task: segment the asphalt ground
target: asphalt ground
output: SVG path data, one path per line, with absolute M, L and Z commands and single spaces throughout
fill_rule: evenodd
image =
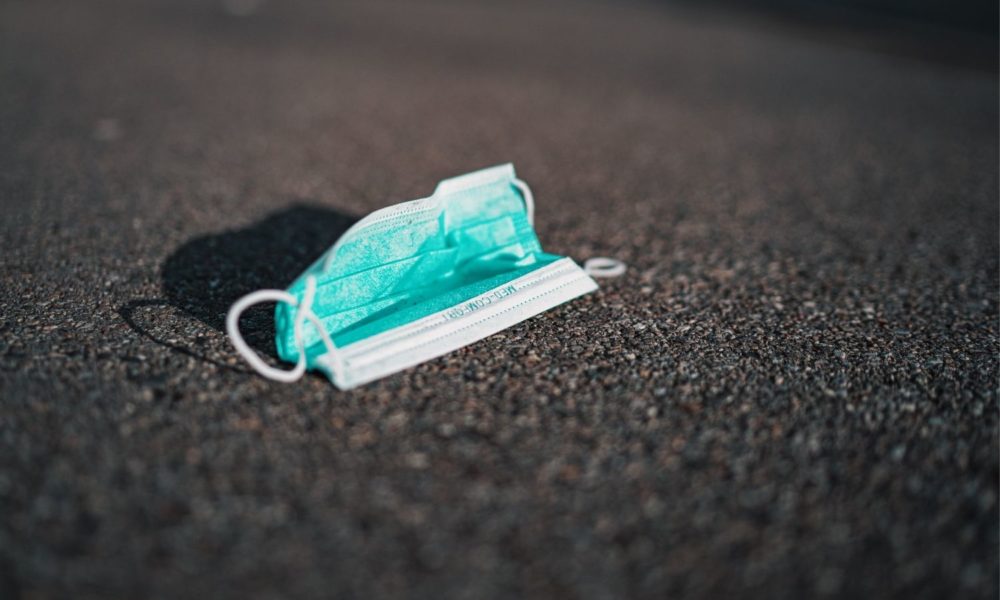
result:
M 954 60 L 954 48 L 923 43 L 918 57 L 888 46 L 878 31 L 829 32 L 653 4 L 267 3 L 246 17 L 234 16 L 246 3 L 7 1 L 0 10 L 0 598 L 603 598 L 814 597 L 997 598 L 998 576 L 998 91 L 996 70 Z M 284 286 L 351 223 L 378 207 L 429 194 L 440 179 L 510 160 L 535 191 L 537 232 L 547 250 L 581 259 L 599 254 L 622 258 L 630 270 L 593 293 L 457 352 L 345 394 L 314 374 L 291 386 L 264 381 L 237 359 L 221 328 L 227 306 L 247 290 Z M 243 320 L 252 344 L 273 357 L 271 309 L 262 307 Z

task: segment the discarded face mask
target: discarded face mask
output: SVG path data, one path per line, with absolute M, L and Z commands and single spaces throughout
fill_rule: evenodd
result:
M 392 374 L 467 345 L 598 288 L 592 277 L 610 277 L 624 274 L 625 264 L 611 258 L 593 258 L 581 269 L 572 259 L 543 252 L 533 228 L 534 199 L 528 186 L 516 178 L 512 164 L 485 169 L 441 182 L 432 196 L 378 210 L 354 225 L 286 290 L 259 290 L 235 302 L 227 315 L 227 331 L 237 351 L 264 377 L 283 382 L 297 381 L 307 369 L 323 371 L 337 387 L 345 390 Z M 276 346 L 281 359 L 296 365 L 289 371 L 268 366 L 245 342 L 239 331 L 239 315 L 251 305 L 275 300 Z

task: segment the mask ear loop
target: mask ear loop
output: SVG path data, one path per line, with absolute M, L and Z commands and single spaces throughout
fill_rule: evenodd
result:
M 585 261 L 583 269 L 589 276 L 599 278 L 609 278 L 621 276 L 626 272 L 627 268 L 626 264 L 619 260 L 608 257 L 594 257 Z
M 282 290 L 268 289 L 255 291 L 241 298 L 232 305 L 228 312 L 226 320 L 226 329 L 232 343 L 239 354 L 249 363 L 252 368 L 265 378 L 286 383 L 294 382 L 301 378 L 306 368 L 306 356 L 303 337 L 303 326 L 306 319 L 310 321 L 318 332 L 328 352 L 333 359 L 332 366 L 335 377 L 339 378 L 341 371 L 341 360 L 331 339 L 317 316 L 310 310 L 316 292 L 316 278 L 310 275 L 306 279 L 305 293 L 301 305 L 294 296 Z M 279 369 L 266 364 L 245 341 L 239 330 L 239 318 L 246 309 L 256 304 L 270 301 L 277 302 L 284 302 L 294 307 L 298 307 L 293 326 L 295 342 L 299 357 L 295 367 L 290 370 Z
M 533 226 L 534 220 L 534 202 L 533 195 L 528 185 L 522 180 L 514 178 L 511 182 L 514 186 L 518 188 L 522 195 L 525 204 L 528 222 Z

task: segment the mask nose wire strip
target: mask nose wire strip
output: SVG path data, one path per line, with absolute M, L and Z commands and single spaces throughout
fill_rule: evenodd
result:
M 255 291 L 241 298 L 232 305 L 228 312 L 226 320 L 226 328 L 232 344 L 240 355 L 247 361 L 252 368 L 265 378 L 286 383 L 294 382 L 303 376 L 306 366 L 306 356 L 303 337 L 303 328 L 306 318 L 310 321 L 318 332 L 328 353 L 333 357 L 332 367 L 338 378 L 341 371 L 341 360 L 331 339 L 320 321 L 311 308 L 316 289 L 316 280 L 314 276 L 307 276 L 305 292 L 301 305 L 294 296 L 282 290 L 268 289 Z M 299 309 L 295 313 L 294 328 L 294 337 L 299 356 L 296 366 L 290 370 L 284 370 L 272 367 L 262 360 L 243 338 L 239 330 L 239 317 L 249 307 L 261 302 L 284 302 Z
M 583 269 L 589 276 L 599 278 L 609 278 L 621 276 L 626 272 L 627 268 L 625 263 L 617 259 L 606 257 L 594 257 L 585 261 Z
M 526 208 L 528 221 L 533 227 L 534 219 L 534 202 L 533 195 L 528 185 L 524 181 L 514 178 L 516 179 L 512 179 L 512 184 L 519 189 L 522 194 Z

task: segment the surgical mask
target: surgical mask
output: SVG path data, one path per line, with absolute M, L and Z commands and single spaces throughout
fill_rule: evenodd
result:
M 264 377 L 283 382 L 297 381 L 307 369 L 322 371 L 339 388 L 345 390 L 387 376 L 474 342 L 598 288 L 592 276 L 617 276 L 625 272 L 624 263 L 608 258 L 590 259 L 582 269 L 572 259 L 544 252 L 533 229 L 534 203 L 532 193 L 510 164 L 489 168 L 441 182 L 432 196 L 381 209 L 353 225 L 336 243 L 285 290 L 259 290 L 240 299 L 230 308 L 226 321 L 227 331 L 237 351 Z M 244 341 L 238 328 L 240 314 L 253 304 L 275 301 L 276 347 L 281 360 L 296 364 L 292 370 L 280 370 L 265 363 Z

